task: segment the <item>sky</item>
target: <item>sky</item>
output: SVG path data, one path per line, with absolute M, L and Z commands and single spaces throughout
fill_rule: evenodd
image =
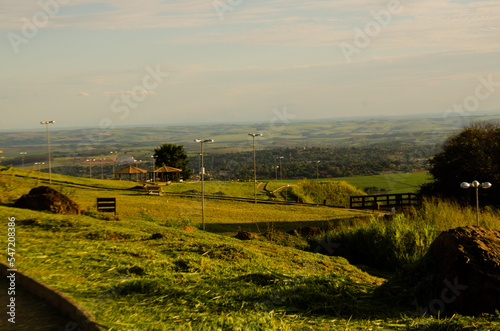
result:
M 268 122 L 345 117 L 432 113 L 444 117 L 500 108 L 500 1 L 434 0 L 312 0 L 308 1 L 288 0 L 144 0 L 140 1 L 94 0 L 0 0 L 0 130 L 41 129 L 40 121 L 55 121 L 54 128 L 91 126 L 107 129 L 127 125 L 163 125 L 241 122 Z

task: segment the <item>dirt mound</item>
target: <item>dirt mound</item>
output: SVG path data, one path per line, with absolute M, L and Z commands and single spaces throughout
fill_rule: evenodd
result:
M 250 232 L 244 231 L 239 231 L 235 237 L 236 238 L 242 240 L 250 240 L 255 239 L 255 235 Z
M 500 309 L 500 232 L 475 226 L 468 226 L 442 232 L 431 245 L 428 252 L 428 256 L 433 262 L 435 267 L 437 288 L 434 294 L 437 300 L 432 308 L 443 311 L 447 314 L 451 314 L 455 312 L 465 315 L 478 315 L 482 313 L 494 313 L 496 309 Z
M 32 189 L 28 194 L 20 197 L 15 203 L 15 207 L 36 210 L 42 210 L 60 214 L 73 215 L 78 215 L 82 213 L 82 211 L 77 204 L 65 195 L 47 186 L 41 186 Z
M 165 238 L 165 236 L 163 234 L 159 233 L 155 233 L 153 234 L 148 238 L 153 240 Z

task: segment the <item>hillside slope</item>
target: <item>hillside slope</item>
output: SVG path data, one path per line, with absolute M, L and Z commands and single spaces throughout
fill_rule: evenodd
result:
M 362 304 L 363 298 L 384 280 L 369 275 L 352 266 L 343 258 L 319 255 L 257 241 L 248 242 L 199 231 L 190 232 L 180 228 L 168 227 L 144 220 L 115 222 L 83 216 L 56 215 L 1 206 L 0 215 L 2 219 L 16 217 L 16 268 L 63 292 L 78 301 L 96 317 L 100 324 L 108 328 L 134 330 L 181 329 L 190 324 L 194 329 L 229 327 L 270 328 L 294 328 L 304 324 L 320 326 L 330 317 L 355 315 L 369 317 L 373 312 L 373 308 Z M 327 329 L 334 326 L 336 322 L 329 322 Z M 3 223 L 0 231 L 7 231 Z

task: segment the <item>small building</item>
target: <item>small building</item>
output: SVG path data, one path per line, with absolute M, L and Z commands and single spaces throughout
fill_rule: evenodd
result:
M 182 171 L 182 169 L 167 166 L 163 166 L 153 171 L 149 171 L 148 173 L 150 174 L 150 179 L 155 182 L 158 181 L 162 182 L 175 181 L 177 182 L 180 181 L 180 174 Z
M 148 172 L 147 170 L 142 169 L 132 166 L 128 166 L 126 167 L 118 170 L 114 172 L 116 180 L 116 174 L 121 181 L 121 176 L 124 175 L 129 175 L 129 180 L 132 181 L 132 175 L 135 174 L 136 181 L 143 181 L 146 177 Z M 144 179 L 143 178 L 144 175 Z

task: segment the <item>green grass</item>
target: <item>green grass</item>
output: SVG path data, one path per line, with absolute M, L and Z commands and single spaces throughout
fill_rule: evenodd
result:
M 439 233 L 434 226 L 427 223 L 419 223 L 400 214 L 392 220 L 388 222 L 382 222 L 378 219 L 372 218 L 371 222 L 358 224 L 353 227 L 343 227 L 327 233 L 323 236 L 311 242 L 311 247 L 317 247 L 321 241 L 341 244 L 337 253 L 349 259 L 352 263 L 365 265 L 379 269 L 394 271 L 408 265 L 416 262 L 423 257 L 431 243 Z
M 432 176 L 427 172 L 414 172 L 416 173 L 387 174 L 368 176 L 363 176 L 345 177 L 335 178 L 336 181 L 345 181 L 352 185 L 361 189 L 374 186 L 388 191 L 384 193 L 416 193 L 419 188 L 419 186 L 430 181 Z
M 204 186 L 205 194 L 210 195 L 214 195 L 230 197 L 254 198 L 254 186 L 253 182 L 242 182 L 220 181 L 205 181 Z M 164 192 L 182 193 L 189 194 L 201 194 L 201 181 L 199 182 L 194 182 L 174 183 L 171 185 L 164 187 Z M 268 200 L 269 196 L 257 190 L 257 198 L 263 200 Z
M 303 252 L 258 241 L 246 242 L 209 233 L 190 232 L 143 220 L 120 222 L 98 220 L 85 216 L 64 216 L 0 206 L 0 218 L 16 216 L 16 264 L 17 268 L 71 296 L 94 314 L 99 322 L 109 328 L 133 330 L 184 329 L 188 324 L 196 330 L 241 327 L 252 329 L 284 328 L 290 330 L 306 325 L 320 327 L 332 312 L 337 316 L 349 316 L 354 313 L 369 314 L 364 298 L 383 280 L 362 272 L 342 259 Z M 150 239 L 153 233 L 162 233 L 166 238 L 155 240 Z M 328 300 L 331 298 L 345 296 L 350 300 Z
M 469 318 L 458 316 L 446 319 L 411 318 L 412 310 L 375 295 L 375 291 L 385 280 L 362 271 L 343 258 L 318 254 L 258 240 L 242 241 L 215 233 L 199 231 L 190 232 L 179 226 L 200 223 L 200 199 L 148 195 L 143 191 L 128 190 L 134 183 L 108 183 L 94 180 L 76 184 L 69 176 L 60 180 L 68 183 L 54 185 L 56 189 L 61 188 L 83 207 L 93 210 L 96 196 L 114 196 L 118 198 L 119 221 L 87 216 L 66 216 L 15 208 L 8 204 L 40 183 L 35 177 L 23 177 L 23 171 L 14 170 L 0 172 L 0 181 L 5 189 L 0 210 L 0 218 L 16 217 L 16 268 L 70 296 L 91 312 L 100 324 L 111 330 L 361 330 L 382 329 L 386 330 L 417 329 L 425 325 L 431 330 L 459 329 L 472 323 L 476 329 L 499 329 L 498 317 Z M 357 216 L 344 210 L 322 207 L 277 206 L 242 202 L 207 200 L 207 226 L 220 227 L 212 231 L 225 232 L 234 224 L 287 224 L 316 221 L 326 222 L 333 219 Z M 7 222 L 0 222 L 0 232 L 6 233 Z M 1 254 L 6 261 L 6 253 L 4 249 Z M 5 235 L 1 241 L 6 246 Z
M 317 238 L 310 243 L 311 247 L 316 247 L 321 242 L 329 242 L 342 244 L 342 248 L 337 252 L 354 263 L 366 265 L 380 269 L 396 270 L 418 261 L 424 256 L 433 240 L 443 231 L 454 228 L 477 224 L 475 208 L 461 206 L 453 202 L 436 199 L 425 199 L 420 209 L 407 214 L 397 214 L 392 221 L 381 221 L 373 217 L 370 222 L 357 223 L 351 226 L 345 226 L 326 233 L 321 237 Z M 500 230 L 500 213 L 487 208 L 480 213 L 480 225 L 492 229 Z
M 320 181 L 302 180 L 292 187 L 291 193 L 302 201 L 309 203 L 323 204 L 325 202 L 329 205 L 346 207 L 349 207 L 350 201 L 350 196 L 363 195 L 366 193 L 349 184 L 345 181 Z
M 418 191 L 419 186 L 431 180 L 430 175 L 426 172 L 415 172 L 417 173 L 386 174 L 382 175 L 366 176 L 343 177 L 328 179 L 310 179 L 306 181 L 312 185 L 317 181 L 327 185 L 330 182 L 346 182 L 351 185 L 360 190 L 355 194 L 363 195 L 362 190 L 367 187 L 377 187 L 386 191 L 385 193 L 414 193 Z M 214 195 L 249 198 L 254 198 L 254 189 L 253 182 L 235 182 L 213 181 L 205 181 L 205 193 Z M 175 183 L 164 188 L 164 191 L 169 192 L 192 194 L 200 194 L 201 190 L 201 182 L 186 182 L 184 183 Z M 263 182 L 267 183 L 266 191 L 274 191 L 286 185 L 296 186 L 304 180 L 286 180 L 267 180 Z M 314 203 L 323 203 L 324 198 L 310 196 L 303 201 Z M 270 196 L 258 190 L 257 195 L 258 199 L 270 199 Z M 295 192 L 295 195 L 303 196 L 305 193 Z M 349 190 L 354 192 L 354 188 Z M 328 199 L 325 194 L 322 194 Z

